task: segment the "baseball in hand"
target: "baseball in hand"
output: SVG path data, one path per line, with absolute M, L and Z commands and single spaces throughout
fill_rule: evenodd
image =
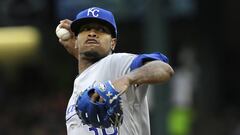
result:
M 56 31 L 56 35 L 57 35 L 59 39 L 66 40 L 70 39 L 71 35 L 69 31 L 68 30 L 64 28 L 59 28 L 61 27 L 57 26 Z

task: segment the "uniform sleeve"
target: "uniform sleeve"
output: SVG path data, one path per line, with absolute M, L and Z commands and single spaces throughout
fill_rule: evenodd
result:
M 155 53 L 147 54 L 141 54 L 136 57 L 135 57 L 130 66 L 130 70 L 133 70 L 142 66 L 146 62 L 157 60 L 160 60 L 166 63 L 168 63 L 168 58 L 164 55 L 163 54 L 158 52 L 153 52 Z
M 131 71 L 130 69 L 130 65 L 131 65 L 133 60 L 138 56 L 134 54 L 124 53 L 115 53 L 117 54 L 113 54 L 111 58 L 110 65 L 111 69 L 110 67 L 111 73 L 114 77 L 119 77 L 124 75 Z

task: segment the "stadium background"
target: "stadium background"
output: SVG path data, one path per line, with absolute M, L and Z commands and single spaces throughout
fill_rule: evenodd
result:
M 0 123 L 0 135 L 66 135 L 64 115 L 67 103 L 72 91 L 73 81 L 77 74 L 77 61 L 65 51 L 59 44 L 54 32 L 59 20 L 66 18 L 74 19 L 75 14 L 89 6 L 97 6 L 109 9 L 115 13 L 119 34 L 119 40 L 116 52 L 146 53 L 156 51 L 160 51 L 168 56 L 171 64 L 180 77 L 176 79 L 180 83 L 181 89 L 173 82 L 154 86 L 149 94 L 151 119 L 152 135 L 240 135 L 240 88 L 238 83 L 240 74 L 239 69 L 239 55 L 240 44 L 239 31 L 240 25 L 239 6 L 240 2 L 236 0 L 160 0 L 39 0 L 0 0 L 0 7 Z M 190 99 L 187 101 L 174 101 L 178 88 L 186 92 L 181 99 Z M 196 83 L 191 82 L 196 79 Z

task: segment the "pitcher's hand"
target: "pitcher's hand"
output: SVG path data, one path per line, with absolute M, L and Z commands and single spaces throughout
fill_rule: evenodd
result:
M 58 25 L 59 27 L 67 29 L 71 34 L 71 38 L 70 38 L 66 40 L 59 39 L 59 41 L 64 47 L 68 52 L 76 58 L 78 59 L 78 50 L 75 44 L 76 42 L 76 37 L 73 32 L 72 32 L 70 28 L 72 21 L 67 19 L 63 19 L 65 20 L 61 20 L 59 25 Z

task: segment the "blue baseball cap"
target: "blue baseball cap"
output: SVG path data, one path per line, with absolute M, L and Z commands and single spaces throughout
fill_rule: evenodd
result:
M 74 21 L 72 22 L 71 27 L 72 32 L 77 36 L 82 25 L 90 23 L 92 22 L 96 22 L 101 23 L 107 26 L 110 30 L 113 37 L 117 37 L 117 29 L 114 17 L 112 13 L 112 12 L 106 10 L 98 7 L 93 7 L 86 9 L 78 13 Z

